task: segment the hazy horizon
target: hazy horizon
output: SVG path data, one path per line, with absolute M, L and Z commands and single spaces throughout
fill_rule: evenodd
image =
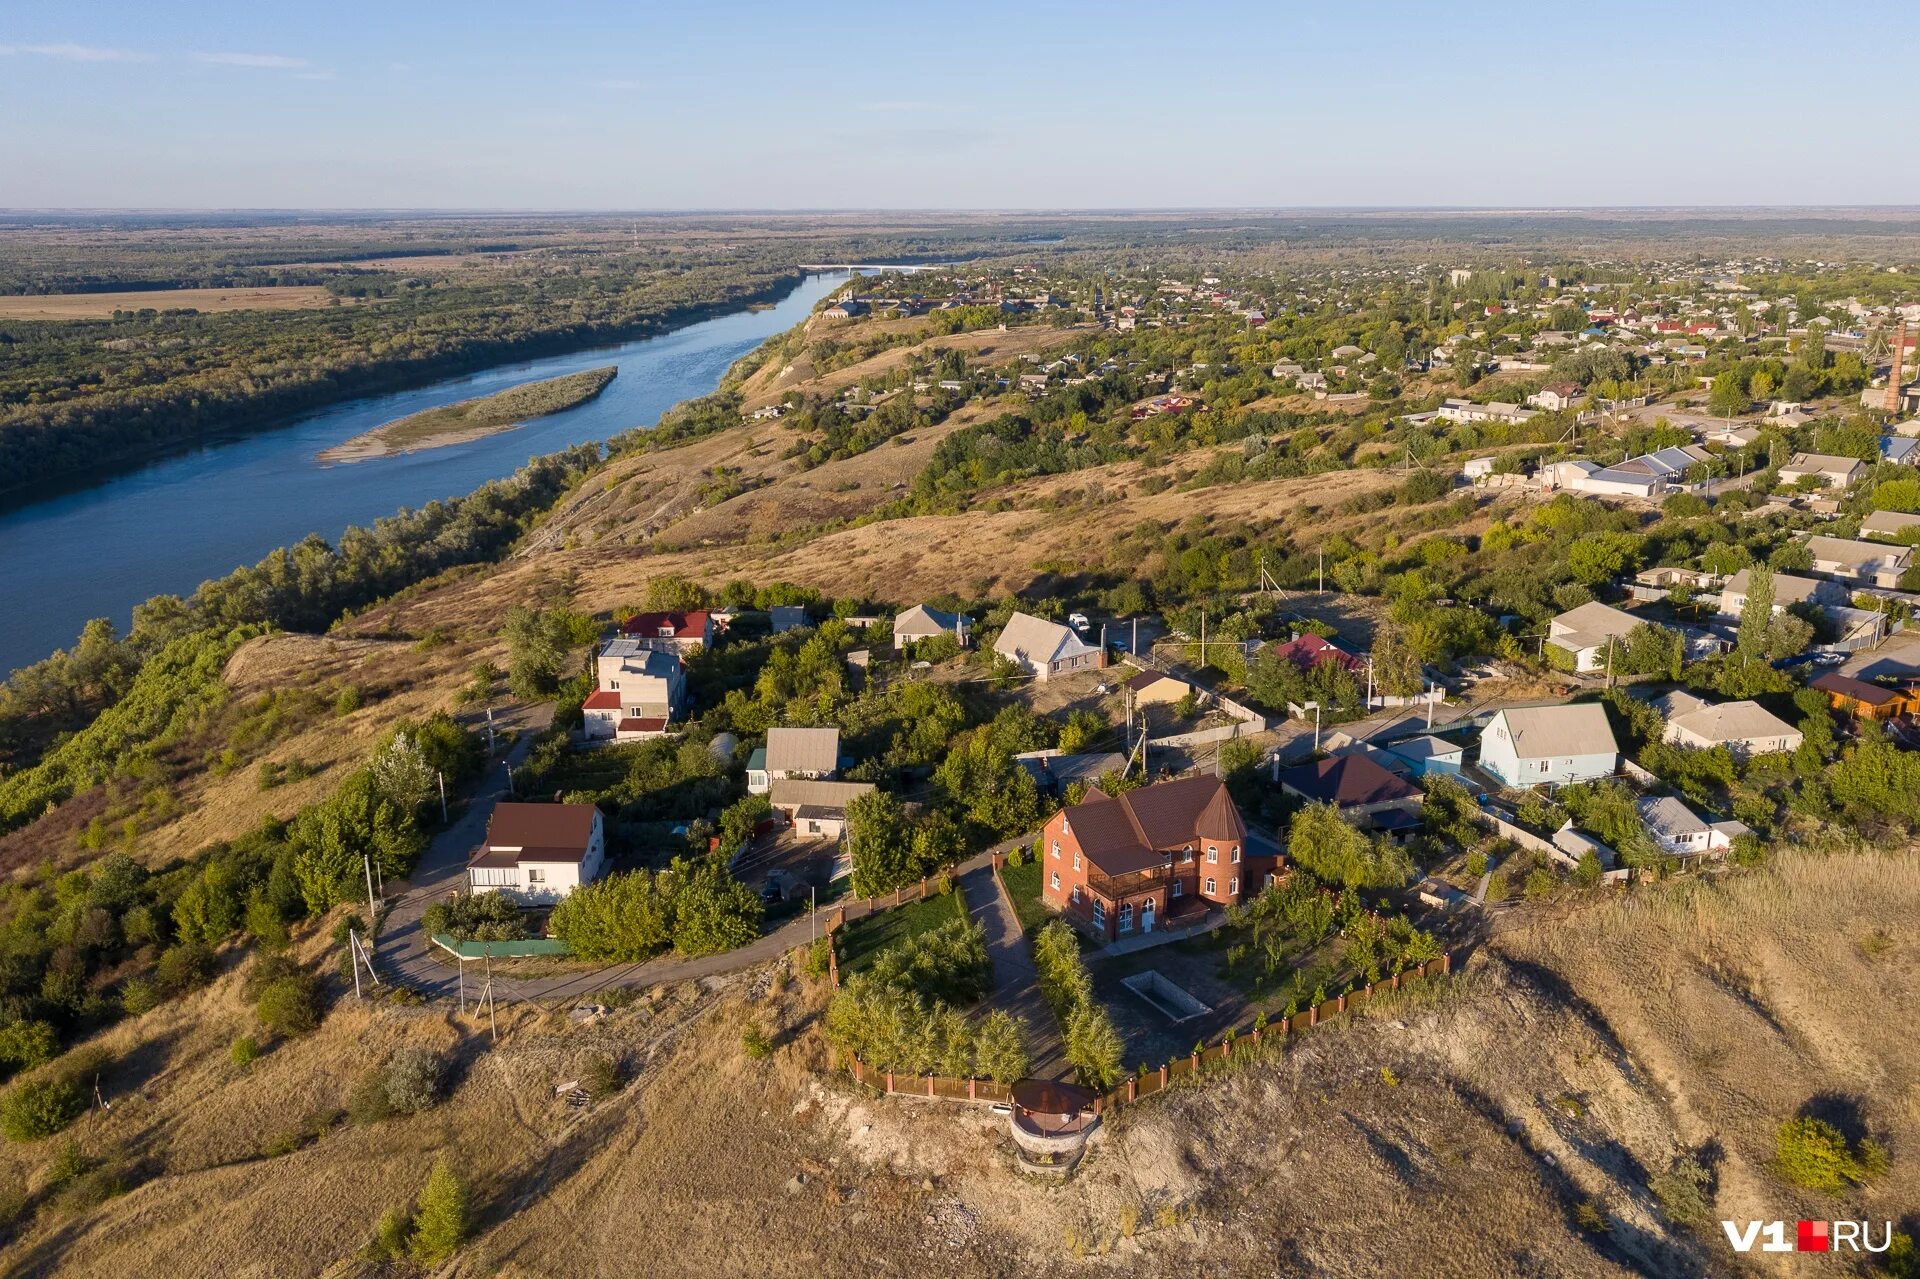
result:
M 1544 9 L 1517 23 L 1510 5 L 1446 10 L 1404 3 L 1312 10 L 1230 3 L 1165 10 L 1079 1 L 1046 9 L 982 0 L 961 13 L 848 3 L 822 13 L 759 3 L 692 8 L 596 1 L 536 14 L 490 0 L 448 14 L 355 0 L 323 10 L 278 10 L 217 0 L 160 10 L 119 0 L 77 5 L 28 0 L 0 19 L 0 101 L 17 125 L 0 138 L 0 207 L 47 210 L 789 211 L 1490 210 L 1920 206 L 1920 173 L 1884 159 L 1886 142 L 1810 91 L 1857 80 L 1868 28 L 1850 13 L 1808 22 L 1804 6 L 1670 7 L 1641 2 L 1581 10 Z

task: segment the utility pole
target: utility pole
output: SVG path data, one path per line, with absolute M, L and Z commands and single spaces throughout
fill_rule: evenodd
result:
M 363 853 L 363 864 L 369 901 L 369 926 L 371 927 L 378 914 L 378 908 L 375 893 L 370 857 Z
M 437 770 L 440 797 L 443 813 L 443 824 L 449 821 L 449 810 L 443 770 Z
M 512 765 L 509 763 L 505 765 L 508 784 L 509 797 L 515 796 L 514 781 Z
M 1321 549 L 1318 554 L 1318 593 L 1324 594 L 1324 549 Z

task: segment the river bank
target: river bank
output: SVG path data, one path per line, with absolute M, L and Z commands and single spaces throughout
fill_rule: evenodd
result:
M 500 364 L 413 389 L 357 398 L 297 417 L 275 430 L 206 442 L 139 469 L 0 513 L 0 596 L 16 605 L 0 612 L 0 670 L 12 670 L 70 644 L 88 618 L 107 617 L 124 631 L 134 605 L 158 594 L 191 592 L 198 584 L 314 534 L 332 540 L 351 524 L 368 525 L 405 507 L 457 496 L 511 473 L 527 459 L 650 424 L 674 404 L 714 391 L 731 365 L 764 340 L 804 320 L 844 275 L 807 275 L 768 310 L 740 310 L 635 341 Z M 398 418 L 493 394 L 518 385 L 608 366 L 619 376 L 596 398 L 512 430 L 436 449 L 388 457 L 377 467 L 324 465 L 316 455 Z

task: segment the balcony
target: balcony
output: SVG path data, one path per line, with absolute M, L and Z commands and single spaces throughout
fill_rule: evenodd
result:
M 1090 890 L 1109 901 L 1117 903 L 1127 896 L 1144 893 L 1163 886 L 1173 877 L 1173 864 L 1168 864 L 1118 876 L 1109 876 L 1090 866 L 1087 881 Z

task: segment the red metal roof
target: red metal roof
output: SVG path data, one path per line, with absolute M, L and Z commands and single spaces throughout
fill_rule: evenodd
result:
M 686 612 L 655 612 L 636 614 L 624 623 L 622 629 L 626 635 L 647 638 L 667 637 L 705 639 L 711 615 L 706 609 Z
M 1223 782 L 1211 776 L 1194 776 L 1144 787 L 1113 798 L 1095 787 L 1084 802 L 1065 811 L 1066 820 L 1082 851 L 1095 866 L 1109 875 L 1122 875 L 1164 864 L 1164 852 L 1202 840 L 1237 841 L 1245 839 L 1246 828 Z
M 665 718 L 653 717 L 629 717 L 619 720 L 616 732 L 663 732 L 668 722 Z
M 618 710 L 622 706 L 618 691 L 600 690 L 589 695 L 582 704 L 584 710 Z
M 1318 634 L 1308 633 L 1286 643 L 1273 645 L 1273 651 L 1304 669 L 1311 669 L 1326 661 L 1337 661 L 1351 670 L 1359 670 L 1365 665 L 1360 658 Z

